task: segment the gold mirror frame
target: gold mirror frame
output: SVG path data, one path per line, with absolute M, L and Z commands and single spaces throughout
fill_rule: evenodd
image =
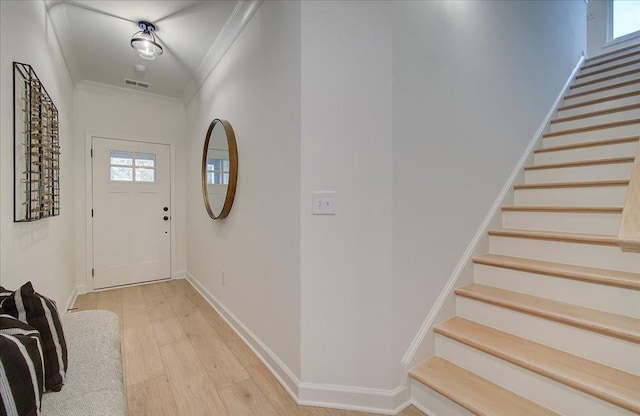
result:
M 227 120 L 215 119 L 210 123 L 206 136 L 203 149 L 201 177 L 202 181 L 202 188 L 204 203 L 209 216 L 213 219 L 223 219 L 227 217 L 232 207 L 236 191 L 238 170 L 238 155 L 235 135 L 230 123 Z M 222 125 L 224 129 L 228 145 L 230 164 L 229 181 L 226 192 L 224 204 L 220 214 L 216 216 L 212 211 L 208 196 L 207 187 L 207 157 L 209 144 L 213 130 L 218 124 Z

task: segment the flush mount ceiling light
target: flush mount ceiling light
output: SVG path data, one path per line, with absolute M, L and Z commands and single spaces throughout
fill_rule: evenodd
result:
M 143 30 L 137 32 L 132 36 L 130 44 L 138 53 L 140 57 L 149 60 L 154 60 L 155 58 L 163 53 L 163 49 L 159 43 L 156 40 L 154 33 L 156 29 L 153 24 L 145 21 L 138 21 L 138 27 Z

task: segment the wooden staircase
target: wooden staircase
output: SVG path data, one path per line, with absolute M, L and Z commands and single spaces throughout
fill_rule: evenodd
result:
M 636 162 L 640 137 L 640 44 L 585 61 L 542 139 L 542 146 L 534 151 L 534 163 L 524 169 L 524 183 L 515 185 L 513 205 L 504 205 L 502 211 L 502 228 L 489 231 L 489 253 L 473 259 L 474 282 L 456 289 L 456 316 L 435 326 L 436 354 L 410 371 L 413 401 L 420 407 L 431 410 L 434 416 L 467 415 L 544 415 L 551 414 L 593 416 L 640 414 L 640 253 L 621 251 L 618 236 L 626 196 L 633 170 L 640 167 Z

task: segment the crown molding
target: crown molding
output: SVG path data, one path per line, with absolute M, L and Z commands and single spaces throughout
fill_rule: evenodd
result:
M 264 0 L 240 0 L 208 51 L 192 79 L 188 83 L 182 95 L 182 101 L 186 107 L 191 100 L 230 48 L 261 5 Z

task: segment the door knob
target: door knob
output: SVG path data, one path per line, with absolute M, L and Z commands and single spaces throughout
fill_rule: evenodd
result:
M 168 207 L 165 206 L 163 209 L 163 211 L 167 212 L 168 211 Z
M 169 218 L 168 216 L 164 216 L 163 218 L 166 222 Z

